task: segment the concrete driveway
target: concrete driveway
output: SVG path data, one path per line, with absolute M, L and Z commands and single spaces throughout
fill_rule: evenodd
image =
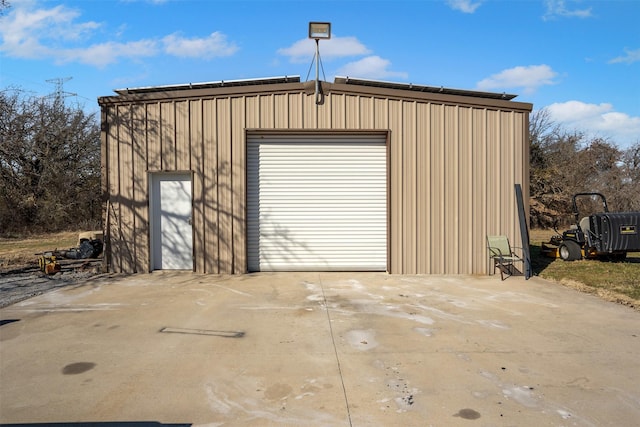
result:
M 156 273 L 89 281 L 81 286 L 56 290 L 0 310 L 0 423 L 107 422 L 145 422 L 149 425 L 173 424 L 225 426 L 296 426 L 634 426 L 640 419 L 640 312 L 535 278 L 528 281 L 516 276 L 501 282 L 499 277 L 399 276 L 376 273 L 319 273 L 315 272 L 216 276 L 185 273 Z

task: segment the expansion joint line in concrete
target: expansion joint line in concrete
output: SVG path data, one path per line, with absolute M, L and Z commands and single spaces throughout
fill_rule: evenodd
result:
M 350 408 L 345 385 L 339 357 L 333 330 L 332 325 L 331 317 L 321 277 L 320 278 L 320 274 L 318 279 L 322 292 L 323 300 L 327 317 L 328 323 L 336 360 L 339 374 L 344 396 L 348 419 L 349 425 L 351 427 L 353 426 L 350 413 Z

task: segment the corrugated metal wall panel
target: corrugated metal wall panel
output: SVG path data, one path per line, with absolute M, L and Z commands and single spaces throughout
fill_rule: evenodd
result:
M 218 218 L 219 222 L 218 235 L 220 272 L 225 273 L 229 273 L 233 272 L 233 258 L 234 254 L 233 239 L 233 207 L 232 184 L 232 172 L 231 109 L 231 103 L 229 98 L 217 99 L 217 139 L 218 155 L 216 171 L 217 172 L 218 210 Z M 268 105 L 262 98 L 261 105 Z
M 303 129 L 313 129 L 317 128 L 318 118 L 318 108 L 316 108 L 313 94 L 308 94 L 302 93 L 301 98 L 303 117 Z
M 417 272 L 416 259 L 417 231 L 416 203 L 417 193 L 417 183 L 415 178 L 417 174 L 416 156 L 417 152 L 416 121 L 416 107 L 415 103 L 407 102 L 402 102 L 402 133 L 400 137 L 402 141 L 402 164 L 403 186 L 401 198 L 403 217 L 402 229 L 403 239 L 403 270 L 409 272 L 413 273 Z
M 148 272 L 149 252 L 149 235 L 148 222 L 144 219 L 148 217 L 148 194 L 149 188 L 148 184 L 147 163 L 147 146 L 146 123 L 147 117 L 145 105 L 133 105 L 133 176 L 132 176 L 134 223 L 134 228 L 133 233 L 135 237 L 135 272 Z
M 120 143 L 119 152 L 119 161 L 118 166 L 120 170 L 119 174 L 122 181 L 120 189 L 120 213 L 119 211 L 120 239 L 120 257 L 123 271 L 135 271 L 135 247 L 136 241 L 134 233 L 133 191 L 134 179 L 133 158 L 132 127 L 131 107 L 127 105 L 118 107 L 118 115 L 120 119 L 125 125 L 120 127 L 119 138 Z
M 289 96 L 285 93 L 280 94 L 273 94 L 274 114 L 274 128 L 289 128 L 289 109 L 290 111 L 289 102 Z M 243 129 L 242 125 L 239 129 Z
M 488 256 L 485 251 L 486 242 L 485 237 L 487 233 L 487 159 L 486 109 L 474 109 L 472 113 L 472 128 L 471 128 L 473 151 L 473 163 L 472 161 L 473 172 L 471 178 L 473 182 L 472 189 L 472 203 L 473 209 L 471 213 L 472 219 L 472 228 L 474 236 L 472 245 L 473 261 L 472 272 L 484 271 L 488 263 Z
M 445 180 L 446 174 L 444 162 L 445 158 L 444 119 L 444 107 L 440 104 L 431 104 L 431 128 L 429 129 L 431 146 L 430 147 L 431 166 L 430 185 L 431 200 L 430 211 L 430 222 L 431 240 L 427 243 L 431 249 L 430 264 L 430 271 L 441 275 L 445 270 L 444 260 L 445 243 L 446 245 L 445 236 L 449 230 L 444 230 L 445 216 L 444 212 L 445 208 Z
M 358 125 L 354 128 L 367 129 L 374 129 L 374 111 L 372 99 L 371 97 L 365 97 L 357 96 L 358 104 L 358 109 L 359 113 L 357 118 L 359 121 Z
M 196 270 L 209 273 L 242 273 L 246 267 L 246 247 L 244 239 L 245 129 L 344 129 L 389 131 L 389 208 L 389 264 L 392 273 L 481 273 L 487 271 L 486 234 L 507 233 L 515 246 L 520 243 L 513 186 L 521 182 L 527 198 L 528 149 L 526 133 L 528 124 L 527 112 L 516 109 L 511 111 L 342 93 L 325 93 L 324 103 L 316 106 L 314 93 L 303 91 L 185 101 L 148 102 L 141 108 L 124 103 L 114 108 L 103 106 L 103 115 L 109 124 L 104 134 L 105 187 L 110 196 L 110 231 L 115 241 L 111 255 L 112 270 L 130 272 L 144 270 L 149 258 L 148 247 L 139 237 L 148 226 L 146 171 L 194 170 L 194 217 L 196 244 Z
M 404 252 L 403 207 L 402 203 L 403 193 L 403 143 L 402 136 L 403 132 L 402 125 L 402 103 L 396 100 L 388 100 L 388 118 L 391 129 L 395 129 L 390 134 L 389 164 L 390 170 L 390 193 L 388 197 L 390 205 L 390 240 L 389 244 L 391 253 L 391 260 L 390 271 L 403 271 L 404 257 L 408 255 Z
M 275 118 L 274 99 L 274 95 L 262 95 L 258 97 L 259 101 L 259 111 L 260 123 L 259 127 L 265 129 L 272 129 L 275 127 L 275 123 L 276 117 Z
M 361 104 L 358 96 L 349 96 L 345 98 L 345 129 L 362 129 L 361 122 L 362 122 L 361 118 L 363 114 L 360 110 Z
M 346 95 L 342 94 L 332 94 L 330 97 L 331 107 L 328 112 L 329 113 L 330 121 L 328 127 L 332 129 L 345 129 L 346 115 L 347 114 L 345 105 L 346 101 Z
M 160 104 L 160 115 L 161 113 L 160 124 L 161 154 L 161 161 L 162 163 L 161 170 L 168 171 L 176 170 L 176 146 L 175 135 L 176 131 L 175 122 L 175 102 L 164 102 Z
M 218 187 L 218 151 L 217 128 L 218 121 L 216 100 L 203 100 L 203 128 L 204 172 L 204 188 L 202 197 L 204 201 L 203 211 L 204 227 L 202 231 L 204 235 L 204 241 L 205 249 L 203 253 L 195 253 L 196 257 L 204 257 L 205 273 L 211 273 L 215 274 L 223 272 L 220 268 L 219 241 L 219 228 Z
M 444 254 L 444 271 L 455 271 L 458 260 L 458 249 L 460 244 L 459 215 L 460 215 L 458 202 L 459 192 L 459 180 L 460 172 L 458 168 L 458 155 L 459 149 L 458 144 L 457 121 L 457 106 L 443 106 L 444 111 L 444 198 L 443 227 L 439 228 L 441 233 L 446 232 L 446 237 L 442 235 Z
M 193 169 L 193 205 L 192 209 L 194 234 L 193 239 L 194 265 L 195 271 L 203 272 L 206 271 L 205 258 L 204 254 L 206 250 L 205 241 L 205 220 L 204 216 L 205 202 L 205 190 L 204 186 L 205 174 L 205 170 L 203 130 L 203 100 L 193 100 L 189 102 L 189 130 L 191 143 L 190 154 L 190 163 Z
M 190 149 L 191 151 L 190 118 L 189 101 L 180 101 L 175 103 L 175 120 L 176 132 L 175 130 L 176 140 L 175 156 L 176 162 L 175 169 L 177 170 L 184 171 L 191 170 L 191 158 Z
M 303 98 L 303 94 L 287 94 L 288 100 L 287 106 L 288 110 L 280 112 L 283 114 L 286 114 L 288 118 L 288 128 L 295 129 L 302 129 L 304 123 Z
M 462 271 L 472 271 L 474 248 L 476 248 L 476 241 L 473 230 L 473 217 L 475 209 L 473 202 L 473 174 L 474 168 L 472 130 L 473 123 L 471 109 L 466 107 L 458 107 L 458 151 L 459 149 L 458 169 L 460 173 L 459 182 L 459 226 L 460 244 L 458 250 L 458 268 Z
M 432 249 L 430 242 L 432 237 L 430 225 L 432 221 L 431 214 L 431 190 L 430 186 L 431 182 L 430 176 L 432 167 L 431 162 L 431 136 L 430 132 L 431 124 L 431 104 L 418 104 L 416 107 L 417 112 L 416 125 L 417 140 L 416 155 L 416 163 L 417 167 L 416 180 L 416 250 L 416 271 L 430 271 L 431 265 L 431 257 Z
M 106 190 L 109 196 L 109 200 L 106 207 L 107 211 L 105 215 L 105 219 L 107 227 L 106 234 L 108 236 L 107 247 L 108 251 L 107 256 L 107 266 L 113 271 L 117 273 L 122 272 L 120 260 L 119 240 L 119 216 L 120 196 L 119 192 L 120 184 L 120 178 L 118 164 L 118 157 L 119 143 L 118 134 L 119 132 L 118 109 L 116 105 L 107 109 L 105 116 L 109 124 L 107 128 L 105 143 L 103 145 L 105 153 L 104 156 L 108 163 L 106 174 Z
M 245 100 L 242 98 L 233 98 L 231 102 L 232 116 L 231 136 L 232 162 L 231 174 L 232 182 L 232 216 L 233 220 L 232 224 L 233 244 L 233 262 L 232 273 L 242 273 L 246 272 L 246 229 L 245 225 L 246 175 L 246 156 L 245 125 L 246 121 L 245 112 Z M 278 116 L 283 117 L 285 122 L 288 115 L 285 107 L 287 98 L 286 94 L 281 94 L 277 96 L 276 108 L 279 113 Z
M 162 170 L 162 152 L 160 134 L 160 124 L 161 120 L 159 103 L 146 104 L 147 115 L 146 122 L 146 141 L 147 163 L 148 170 L 157 171 Z

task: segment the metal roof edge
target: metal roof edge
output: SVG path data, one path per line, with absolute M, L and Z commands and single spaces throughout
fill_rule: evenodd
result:
M 201 97 L 242 95 L 242 94 L 285 91 L 294 88 L 300 88 L 300 76 L 285 76 L 275 78 L 210 82 L 137 88 L 122 89 L 117 91 L 117 95 L 98 97 L 98 104 L 103 105 L 120 103 L 153 101 L 167 99 L 185 99 Z
M 258 85 L 286 83 L 296 83 L 300 82 L 300 75 L 295 75 L 291 76 L 285 76 L 251 79 L 220 80 L 216 81 L 169 85 L 151 86 L 142 87 L 116 89 L 113 91 L 119 95 L 137 94 L 155 92 L 183 90 L 202 89 L 225 87 L 232 87 Z
M 444 94 L 468 96 L 491 99 L 511 100 L 519 96 L 514 94 L 487 92 L 470 90 L 458 89 L 423 85 L 419 85 L 411 83 L 404 83 L 384 81 L 350 77 L 336 76 L 334 80 L 335 83 L 350 84 L 364 86 L 379 87 L 393 89 L 409 90 L 418 92 L 439 93 Z
M 502 94 L 476 91 L 443 88 L 401 83 L 397 83 L 353 78 L 349 77 L 336 77 L 333 84 L 328 83 L 327 91 L 336 90 L 357 93 L 367 93 L 378 96 L 421 99 L 434 102 L 476 106 L 483 106 L 491 108 L 503 108 L 517 110 L 533 111 L 533 104 L 524 102 L 512 101 L 517 95 Z

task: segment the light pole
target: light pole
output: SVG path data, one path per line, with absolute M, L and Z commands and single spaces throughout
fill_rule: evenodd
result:
M 322 103 L 319 97 L 320 93 L 319 70 L 319 64 L 320 60 L 319 53 L 319 39 L 331 39 L 331 23 L 327 22 L 309 22 L 309 38 L 315 40 L 316 44 L 316 52 L 315 56 L 316 60 L 316 68 L 315 91 L 315 96 L 316 104 Z

